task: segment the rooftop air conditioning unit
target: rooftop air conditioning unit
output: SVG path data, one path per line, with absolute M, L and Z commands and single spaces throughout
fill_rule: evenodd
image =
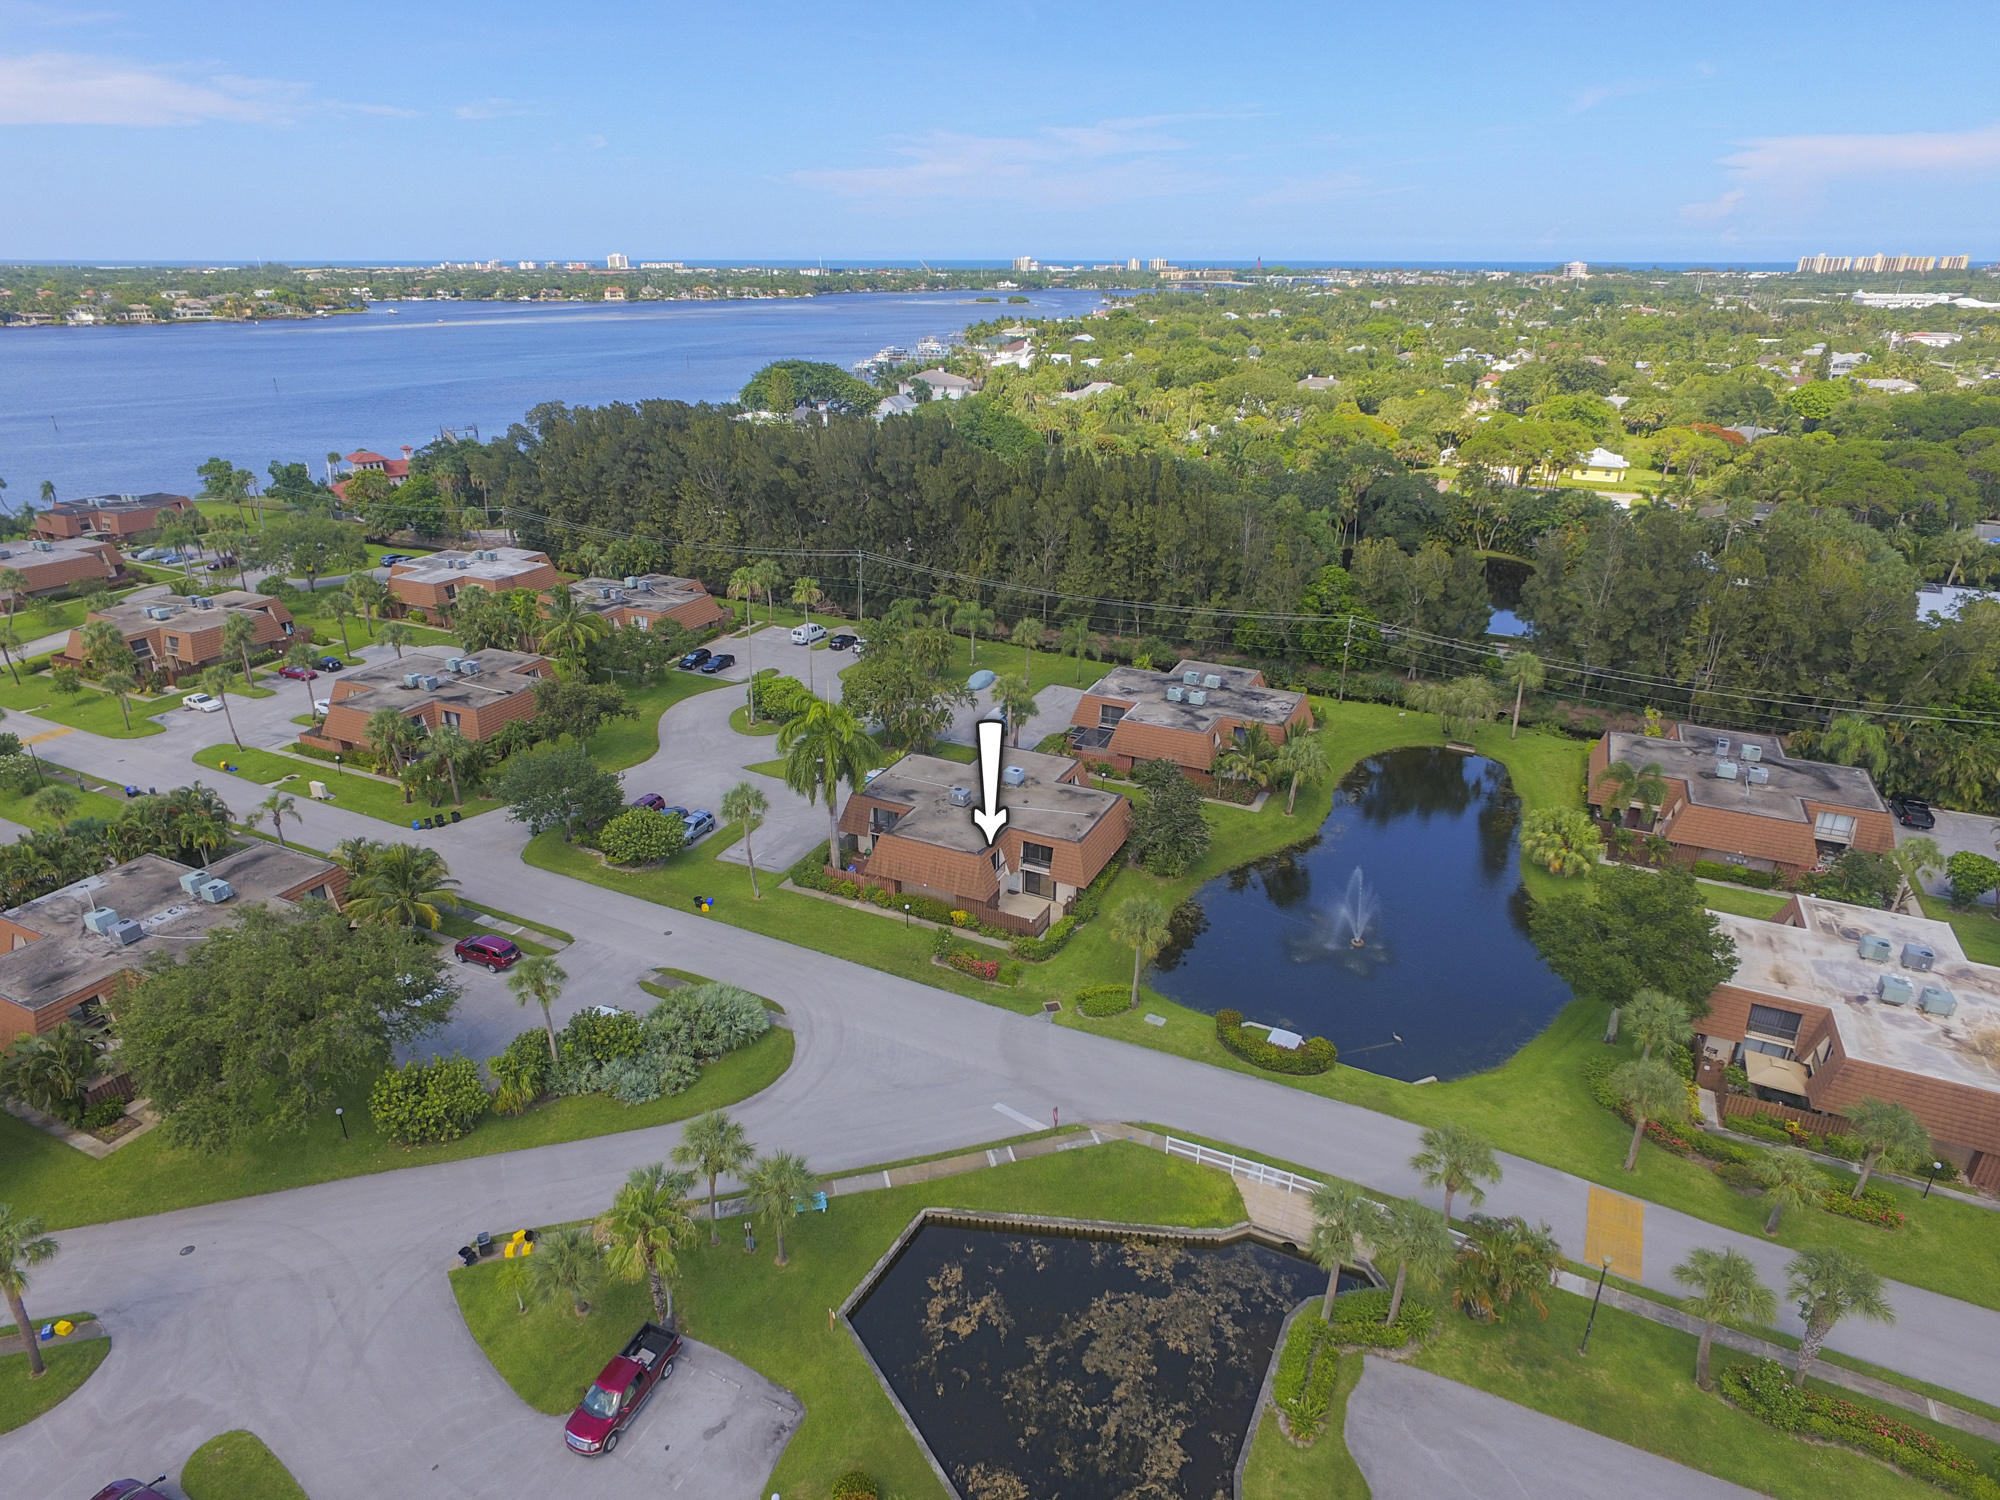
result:
M 1909 1004 L 1913 997 L 1913 987 L 1909 979 L 1899 974 L 1889 973 L 1881 976 L 1878 985 L 1878 995 L 1882 1004 L 1901 1006 Z
M 1205 704 L 1207 700 L 1207 692 L 1201 689 L 1189 689 L 1186 693 L 1186 700 L 1190 705 L 1200 706 Z
M 1903 946 L 1901 961 L 1903 967 L 1918 972 L 1931 972 L 1935 963 L 1935 952 L 1930 946 L 1916 943 L 1908 943 Z
M 122 946 L 130 945 L 138 941 L 144 934 L 144 929 L 139 922 L 127 918 L 117 922 L 109 929 L 108 934 L 115 942 Z
M 481 673 L 481 664 L 473 658 L 466 658 L 462 660 L 460 671 L 463 676 L 476 676 Z
M 101 935 L 106 934 L 120 919 L 114 908 L 98 907 L 85 911 L 83 919 L 86 926 L 91 932 Z
M 1942 1017 L 1954 1015 L 1957 1001 L 1951 991 L 1941 986 L 1927 985 L 1922 990 L 1918 1000 L 1918 1007 L 1925 1014 Z
M 1736 762 L 1728 760 L 1719 760 L 1716 764 L 1714 774 L 1719 779 L 1734 781 L 1738 774 L 1738 766 Z
M 212 609 L 215 602 L 213 598 L 208 596 L 197 596 L 191 601 L 196 608 L 203 609 Z
M 55 551 L 53 542 L 45 540 L 38 540 L 33 543 L 34 550 L 45 553 L 49 553 Z
M 199 887 L 213 878 L 206 869 L 196 869 L 185 872 L 179 879 L 179 884 L 182 890 L 191 895 L 196 893 Z
M 611 602 L 623 602 L 626 597 L 622 589 L 612 589 L 608 591 Z
M 1727 736 L 1720 736 L 1715 739 L 1714 746 L 1715 755 L 1719 758 L 1725 758 L 1729 755 L 1731 742 Z
M 1754 765 L 1746 768 L 1745 777 L 1748 783 L 1754 785 L 1767 785 L 1769 781 L 1769 768 L 1761 765 Z
M 12 556 L 11 550 L 7 549 L 0 549 L 0 559 L 8 558 Z
M 1185 671 L 1183 675 L 1183 682 L 1190 686 L 1199 686 L 1201 681 L 1201 674 L 1197 671 Z
M 220 904 L 232 898 L 235 893 L 230 883 L 219 878 L 209 880 L 199 888 L 197 893 L 204 902 L 211 904 Z
M 612 597 L 613 591 L 610 586 L 601 586 L 596 589 L 597 596 L 600 600 L 609 601 Z
M 973 804 L 973 794 L 970 789 L 962 786 L 954 786 L 948 789 L 948 801 L 952 807 L 967 808 Z
M 1746 742 L 1741 748 L 1740 757 L 1743 761 L 1753 763 L 1761 761 L 1762 755 L 1762 747 L 1758 744 Z
M 1022 787 L 1025 783 L 1025 769 L 1019 766 L 1008 766 L 1002 769 L 1001 779 L 1004 784 L 1011 787 Z
M 474 556 L 476 560 L 486 562 L 494 562 L 498 560 L 497 552 L 490 550 L 480 550 L 475 552 Z
M 459 672 L 462 666 L 463 658 L 456 656 L 446 658 L 446 668 L 448 672 L 455 674 Z
M 402 686 L 407 689 L 415 689 L 421 685 L 423 674 L 412 672 L 404 674 L 402 681 Z
M 419 678 L 419 686 L 426 690 L 435 691 L 439 685 L 439 679 L 433 674 L 421 674 Z
M 623 583 L 625 588 L 635 590 L 641 589 L 643 585 L 642 579 L 635 575 L 624 577 Z
M 1185 689 L 1178 685 L 1170 685 L 1165 692 L 1166 699 L 1171 702 L 1182 702 L 1185 697 Z
M 1858 953 L 1861 959 L 1873 962 L 1888 962 L 1893 955 L 1894 950 L 1893 945 L 1888 938 L 1873 934 L 1866 934 L 1860 940 Z
M 649 579 L 641 577 L 635 580 L 627 579 L 628 586 L 635 588 L 640 593 L 652 593 L 652 584 Z
M 173 612 L 170 608 L 162 606 L 146 606 L 144 611 L 147 618 L 158 621 L 170 620 L 173 616 Z
M 1206 674 L 1202 679 L 1201 685 L 1206 689 L 1216 689 L 1222 685 L 1222 680 L 1218 674 Z

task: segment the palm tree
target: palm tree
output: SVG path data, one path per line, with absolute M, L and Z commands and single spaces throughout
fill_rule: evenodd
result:
M 552 1006 L 560 996 L 569 975 L 550 955 L 528 955 L 519 960 L 508 972 L 506 983 L 521 1005 L 534 1001 L 542 1008 L 552 1061 L 560 1061 L 552 1015 Z
M 226 651 L 238 657 L 241 662 L 246 687 L 254 685 L 249 651 L 257 644 L 258 623 L 249 613 L 233 613 L 224 620 L 223 645 Z
M 1170 935 L 1167 909 L 1158 899 L 1149 895 L 1136 895 L 1125 900 L 1110 915 L 1108 930 L 1115 942 L 1132 947 L 1135 954 L 1131 990 L 1131 1005 L 1137 1005 L 1139 983 L 1144 964 L 1165 945 Z
M 7 620 L 11 623 L 21 600 L 25 596 L 31 581 L 18 569 L 9 567 L 0 570 L 0 591 L 7 595 Z
M 120 707 L 125 729 L 129 731 L 131 727 L 129 699 L 138 687 L 138 679 L 132 671 L 120 669 L 105 673 L 102 679 L 102 686 L 114 696 Z
M 1787 1266 L 1787 1296 L 1797 1300 L 1805 1327 L 1798 1355 L 1794 1384 L 1802 1388 L 1833 1326 L 1850 1312 L 1884 1324 L 1893 1324 L 1896 1316 L 1887 1298 L 1881 1276 L 1849 1250 L 1831 1248 L 1803 1249 Z
M 363 874 L 353 876 L 345 903 L 346 912 L 358 923 L 398 927 L 422 926 L 435 932 L 441 924 L 440 904 L 446 901 L 458 881 L 450 875 L 445 859 L 435 850 L 419 844 L 396 843 L 374 851 Z
M 699 1116 L 684 1128 L 681 1141 L 673 1148 L 672 1157 L 676 1163 L 693 1169 L 707 1176 L 712 1245 L 720 1245 L 716 1201 L 716 1185 L 719 1177 L 739 1172 L 754 1159 L 754 1148 L 742 1126 L 723 1111 L 715 1110 Z
M 20 634 L 10 623 L 0 624 L 0 659 L 4 661 L 17 686 L 20 682 L 18 659 L 21 653 L 23 644 Z
M 765 557 L 751 565 L 757 584 L 765 594 L 767 605 L 767 626 L 774 612 L 775 589 L 783 580 L 783 571 L 775 558 Z
M 678 1252 L 691 1236 L 694 1228 L 685 1202 L 693 1187 L 693 1173 L 674 1170 L 658 1162 L 635 1168 L 613 1200 L 610 1210 L 596 1221 L 594 1231 L 598 1243 L 605 1247 L 606 1269 L 625 1280 L 647 1280 L 657 1322 L 671 1327 L 673 1308 L 671 1279 L 678 1269 Z
M 779 745 L 786 753 L 784 779 L 789 788 L 814 802 L 824 796 L 829 828 L 829 868 L 840 868 L 839 819 L 839 785 L 844 779 L 851 787 L 859 785 L 867 772 L 882 761 L 882 748 L 866 731 L 859 718 L 843 703 L 816 700 L 804 713 L 786 723 L 779 732 Z
M 990 629 L 995 620 L 995 612 L 973 600 L 957 604 L 953 614 L 953 628 L 967 632 L 969 645 L 969 660 L 976 666 L 976 640 L 980 632 Z
M 1775 1322 L 1778 1307 L 1775 1293 L 1761 1282 L 1755 1264 L 1739 1250 L 1694 1248 L 1685 1261 L 1673 1268 L 1674 1278 L 1694 1291 L 1685 1303 L 1686 1310 L 1703 1321 L 1696 1354 L 1696 1384 L 1705 1390 L 1710 1388 L 1710 1352 L 1717 1325 L 1726 1321 L 1765 1327 Z
M 1882 725 L 1856 715 L 1841 715 L 1832 719 L 1818 738 L 1816 750 L 1828 760 L 1839 764 L 1862 767 L 1879 778 L 1890 765 L 1890 752 L 1887 733 Z
M 445 771 L 449 780 L 454 805 L 463 805 L 462 786 L 473 786 L 488 764 L 488 753 L 484 745 L 467 738 L 460 729 L 446 724 L 431 734 L 429 759 Z
M 1321 1316 L 1330 1321 L 1342 1266 L 1354 1259 L 1356 1238 L 1379 1219 L 1379 1209 L 1359 1189 L 1345 1183 L 1330 1180 L 1314 1190 L 1309 1202 L 1313 1225 L 1306 1252 L 1330 1276 L 1321 1309 Z
M 4 1294 L 28 1354 L 30 1379 L 45 1374 L 45 1367 L 24 1302 L 30 1269 L 52 1259 L 59 1247 L 57 1241 L 43 1232 L 43 1221 L 38 1217 L 17 1213 L 11 1206 L 0 1204 L 0 1292 Z
M 1541 1319 L 1548 1315 L 1542 1293 L 1565 1260 L 1560 1244 L 1547 1223 L 1532 1227 L 1521 1217 L 1493 1218 L 1478 1216 L 1470 1226 L 1453 1262 L 1453 1303 L 1478 1322 L 1492 1322 L 1505 1306 L 1522 1296 Z
M 1520 718 L 1526 691 L 1539 690 L 1545 679 L 1545 668 L 1539 657 L 1528 651 L 1514 651 L 1507 656 L 1503 669 L 1503 677 L 1514 682 L 1516 689 L 1509 739 L 1517 737 Z
M 405 647 L 414 643 L 414 631 L 406 624 L 400 621 L 392 621 L 385 624 L 377 634 L 378 643 L 391 645 L 396 655 L 400 659 Z
M 1026 720 L 1039 710 L 1036 698 L 1025 677 L 1003 677 L 996 681 L 993 688 L 993 701 L 1001 710 L 1011 730 L 1011 741 L 1014 748 L 1019 748 L 1021 731 Z
M 732 572 L 726 588 L 726 597 L 732 600 L 742 600 L 745 605 L 745 646 L 750 682 L 754 683 L 756 675 L 754 656 L 754 598 L 762 583 L 758 568 L 745 564 Z M 757 722 L 754 690 L 747 693 L 747 708 L 748 722 L 753 725 Z
M 804 614 L 804 624 L 811 625 L 811 609 L 826 598 L 816 578 L 802 576 L 795 579 L 790 596 L 791 602 L 801 607 Z M 813 687 L 813 660 L 809 648 L 807 663 L 809 692 Z
M 344 587 L 347 595 L 364 618 L 364 623 L 372 634 L 374 628 L 374 613 L 386 605 L 392 596 L 384 583 L 369 572 L 357 572 L 349 575 Z
M 228 695 L 234 683 L 234 673 L 232 669 L 220 665 L 208 668 L 200 678 L 201 688 L 213 696 L 222 704 L 226 719 L 233 741 L 242 749 L 240 735 L 233 724 L 233 710 L 229 708 Z
M 1076 684 L 1081 685 L 1081 667 L 1086 654 L 1096 660 L 1099 655 L 1094 637 L 1086 620 L 1078 618 L 1067 622 L 1057 634 L 1057 643 L 1060 653 L 1072 657 L 1076 663 Z
M 314 673 L 314 664 L 318 655 L 308 643 L 295 640 L 285 653 L 285 665 L 302 669 L 299 678 L 302 690 L 306 691 L 309 699 L 309 712 L 317 712 L 314 707 L 315 697 L 312 685 L 313 678 L 309 674 Z
M 572 673 L 582 670 L 589 644 L 607 634 L 609 626 L 602 617 L 585 609 L 568 588 L 557 588 L 549 593 L 542 608 L 545 616 L 541 624 L 540 648 L 543 653 L 554 658 Z
M 363 742 L 381 765 L 399 775 L 406 759 L 410 758 L 422 741 L 423 733 L 417 722 L 393 708 L 383 707 L 374 711 L 365 722 Z
M 725 823 L 739 823 L 744 827 L 743 844 L 753 890 L 753 899 L 761 899 L 751 840 L 754 830 L 760 826 L 769 810 L 768 798 L 748 780 L 739 782 L 725 793 L 720 804 L 720 814 Z
M 1032 662 L 1034 651 L 1044 643 L 1046 632 L 1041 622 L 1030 615 L 1018 621 L 1010 630 L 1010 640 L 1024 648 L 1024 668 L 1021 680 L 1025 684 L 1030 684 L 1032 679 Z
M 539 1304 L 566 1299 L 579 1319 L 589 1314 L 590 1298 L 603 1276 L 605 1258 L 589 1232 L 579 1226 L 552 1229 L 541 1235 L 527 1261 L 525 1279 L 530 1297 Z
M 1800 1151 L 1787 1149 L 1771 1153 L 1758 1167 L 1758 1176 L 1772 1205 L 1762 1231 L 1768 1236 L 1775 1236 L 1783 1212 L 1790 1207 L 1800 1209 L 1822 1202 L 1829 1186 L 1826 1177 L 1814 1163 Z
M 1607 819 L 1622 821 L 1622 814 L 1632 801 L 1639 774 L 1629 763 L 1622 760 L 1612 760 L 1597 775 L 1593 789 L 1601 800 L 1600 804 Z
M 1398 1265 L 1384 1326 L 1392 1326 L 1397 1320 L 1409 1280 L 1413 1275 L 1421 1282 L 1432 1282 L 1450 1266 L 1457 1247 L 1445 1219 L 1436 1211 L 1406 1199 L 1391 1200 L 1379 1222 L 1363 1234 L 1378 1260 L 1392 1260 Z
M 1316 733 L 1294 733 L 1278 749 L 1273 768 L 1276 778 L 1288 780 L 1289 786 L 1285 816 L 1294 816 L 1296 798 L 1301 786 L 1316 785 L 1325 778 L 1329 770 L 1323 742 Z
M 1904 1105 L 1865 1097 L 1845 1112 L 1853 1127 L 1851 1136 L 1865 1148 L 1860 1172 L 1852 1192 L 1852 1198 L 1860 1198 L 1874 1169 L 1885 1161 L 1891 1167 L 1929 1158 L 1932 1149 L 1932 1138 L 1911 1110 Z
M 352 836 L 336 843 L 331 851 L 331 858 L 349 871 L 351 879 L 359 879 L 371 868 L 375 859 L 387 845 L 362 836 Z
M 326 611 L 335 621 L 341 637 L 343 654 L 351 653 L 352 648 L 346 632 L 346 621 L 358 611 L 351 596 L 344 592 L 336 592 L 328 598 L 325 605 Z
M 784 1243 L 784 1226 L 796 1211 L 796 1204 L 813 1191 L 817 1180 L 802 1156 L 789 1152 L 774 1152 L 758 1158 L 748 1171 L 744 1180 L 747 1195 L 754 1212 L 770 1220 L 776 1239 L 776 1265 L 787 1265 Z
M 1239 732 L 1234 741 L 1214 755 L 1213 772 L 1221 779 L 1238 781 L 1257 789 L 1267 788 L 1276 775 L 1276 749 L 1262 724 L 1254 724 Z
M 0 1056 L 0 1091 L 10 1092 L 32 1107 L 73 1124 L 82 1110 L 84 1089 L 100 1068 L 101 1052 L 97 1038 L 75 1022 L 63 1021 L 44 1033 L 21 1036 L 11 1051 Z
M 249 827 L 257 827 L 267 815 L 270 819 L 273 833 L 282 846 L 287 847 L 282 831 L 283 822 L 287 817 L 297 821 L 295 800 L 280 790 L 274 790 L 252 811 L 246 822 Z
M 64 785 L 53 783 L 42 788 L 29 799 L 29 809 L 36 817 L 55 823 L 59 831 L 66 834 L 69 819 L 74 813 L 80 800 L 76 791 Z
M 1901 875 L 1893 906 L 1897 910 L 1904 909 L 1924 875 L 1941 870 L 1945 864 L 1945 856 L 1935 841 L 1929 837 L 1919 835 L 1900 841 L 1888 853 Z
M 1634 993 L 1622 1010 L 1622 1024 L 1641 1045 L 1641 1059 L 1650 1058 L 1656 1046 L 1666 1049 L 1683 1045 L 1693 1029 L 1691 1008 L 1678 998 L 1650 988 L 1642 988 Z
M 1664 1062 L 1653 1059 L 1640 1059 L 1624 1063 L 1611 1074 L 1610 1082 L 1615 1095 L 1634 1117 L 1634 1131 L 1624 1168 L 1628 1172 L 1634 1171 L 1646 1123 L 1685 1109 L 1686 1092 L 1684 1082 L 1675 1071 Z
M 1409 1162 L 1427 1187 L 1444 1189 L 1444 1217 L 1449 1223 L 1454 1197 L 1462 1192 L 1475 1209 L 1485 1201 L 1481 1182 L 1498 1183 L 1502 1171 L 1494 1159 L 1492 1145 L 1464 1126 L 1451 1123 L 1425 1128 L 1420 1139 L 1422 1148 Z

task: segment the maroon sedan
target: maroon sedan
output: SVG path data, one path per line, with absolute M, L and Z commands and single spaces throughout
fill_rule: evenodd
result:
M 497 972 L 512 966 L 523 955 L 518 946 L 502 936 L 490 934 L 479 934 L 460 939 L 453 950 L 458 961 L 477 963 Z
M 296 680 L 311 681 L 316 679 L 318 672 L 312 668 L 298 665 L 286 665 L 280 669 L 278 675 L 285 678 Z

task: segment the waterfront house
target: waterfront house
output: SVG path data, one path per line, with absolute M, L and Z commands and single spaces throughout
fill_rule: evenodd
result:
M 452 727 L 474 742 L 488 741 L 510 721 L 532 717 L 536 683 L 555 674 L 548 659 L 531 653 L 492 649 L 464 654 L 426 647 L 351 669 L 334 679 L 328 694 L 328 712 L 316 729 L 300 735 L 301 744 L 344 754 L 367 744 L 367 720 L 380 709 L 390 709 L 431 731 Z
M 1305 694 L 1270 688 L 1259 670 L 1186 660 L 1164 674 L 1132 666 L 1120 666 L 1105 674 L 1084 694 L 1073 714 L 1070 740 L 1073 750 L 1089 759 L 1108 761 L 1122 774 L 1139 761 L 1166 759 L 1199 776 L 1209 776 L 1217 752 L 1244 739 L 1252 726 L 1261 726 L 1274 744 L 1282 744 L 1289 734 L 1311 727 L 1311 709 Z
M 1084 768 L 1071 758 L 1007 749 L 997 799 L 1009 819 L 990 846 L 971 816 L 979 796 L 977 767 L 933 756 L 906 754 L 851 794 L 841 814 L 839 828 L 854 850 L 848 873 L 897 894 L 918 894 L 940 899 L 990 925 L 1037 936 L 1068 911 L 1074 900 L 1115 858 L 1129 832 L 1130 804 L 1123 796 L 1091 786 Z

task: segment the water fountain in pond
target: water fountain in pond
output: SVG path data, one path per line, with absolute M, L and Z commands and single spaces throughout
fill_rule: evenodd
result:
M 1376 933 L 1381 911 L 1380 894 L 1367 883 L 1361 867 L 1354 868 L 1344 889 L 1330 907 L 1312 911 L 1290 943 L 1292 959 L 1300 964 L 1331 959 L 1355 974 L 1366 975 L 1389 958 Z
M 1336 904 L 1333 913 L 1336 931 L 1346 931 L 1350 946 L 1358 949 L 1366 946 L 1368 933 L 1379 913 L 1379 898 L 1376 892 L 1366 885 L 1361 867 L 1357 866 L 1352 873 L 1344 894 Z

